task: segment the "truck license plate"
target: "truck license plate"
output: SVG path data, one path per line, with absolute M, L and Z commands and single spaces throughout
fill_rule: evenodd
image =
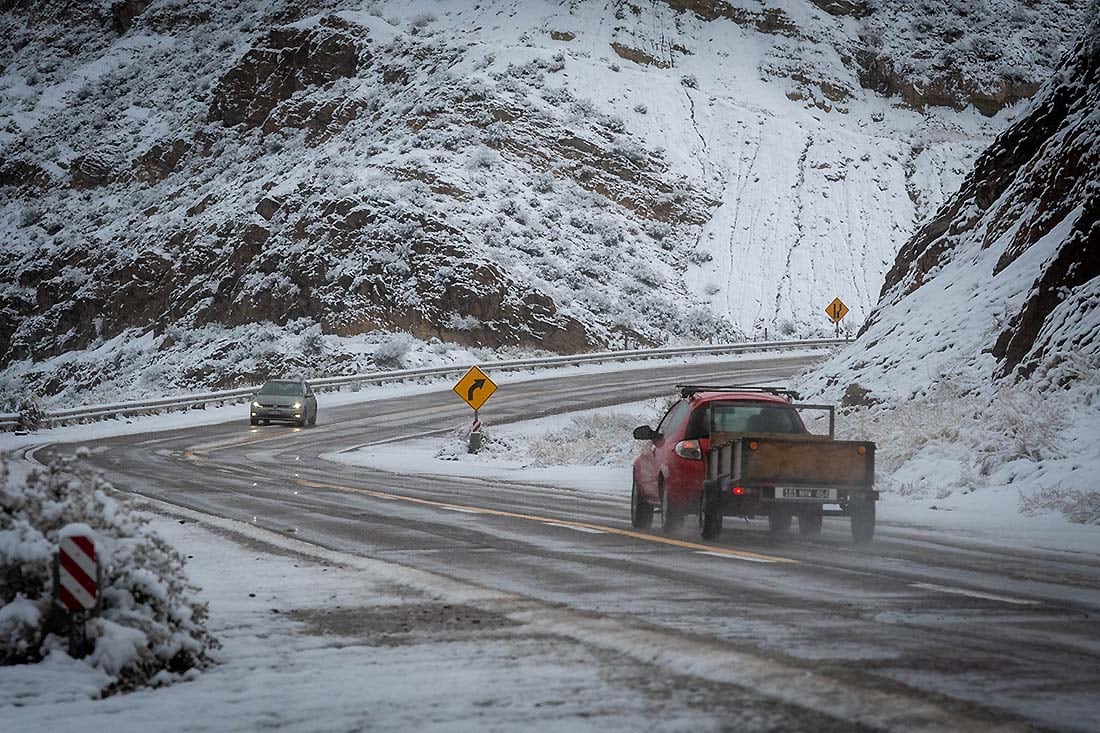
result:
M 795 488 L 782 488 L 781 498 L 795 499 L 837 500 L 837 489 L 817 489 Z

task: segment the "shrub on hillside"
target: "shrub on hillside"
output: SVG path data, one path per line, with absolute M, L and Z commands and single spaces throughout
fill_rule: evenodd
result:
M 44 425 L 48 417 L 45 407 L 37 395 L 25 389 L 15 388 L 3 389 L 5 394 L 0 401 L 0 413 L 19 415 L 19 429 L 33 431 Z
M 97 556 L 102 567 L 100 612 L 86 624 L 92 650 L 86 661 L 112 679 L 104 693 L 169 682 L 212 663 L 208 652 L 219 645 L 206 629 L 207 606 L 194 600 L 197 590 L 185 577 L 183 558 L 148 528 L 146 520 L 136 514 L 126 502 L 111 496 L 111 486 L 84 460 L 88 454 L 81 449 L 76 456 L 59 458 L 40 470 L 32 471 L 23 483 L 12 478 L 6 465 L 0 465 L 0 576 L 5 580 L 0 586 L 0 665 L 36 663 L 55 652 L 67 651 L 65 618 L 53 605 L 52 561 L 58 550 L 60 531 L 70 523 L 84 523 L 95 532 Z
M 1021 491 L 1019 495 L 1019 510 L 1026 515 L 1033 515 L 1048 511 L 1058 511 L 1071 522 L 1083 524 L 1100 524 L 1100 491 L 1065 488 L 1042 488 L 1033 492 Z
M 400 369 L 406 356 L 414 344 L 414 339 L 407 334 L 398 332 L 387 335 L 374 351 L 373 356 L 374 363 L 380 368 L 392 370 Z

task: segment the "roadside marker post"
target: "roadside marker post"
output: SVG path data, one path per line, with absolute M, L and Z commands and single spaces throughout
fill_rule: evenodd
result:
M 481 423 L 479 419 L 478 410 L 474 410 L 474 419 L 469 437 L 468 448 L 468 453 L 475 454 L 480 450 L 482 443 Z
M 468 443 L 468 453 L 474 454 L 478 452 L 482 446 L 482 427 L 479 416 L 479 411 L 497 389 L 496 384 L 479 367 L 475 366 L 469 369 L 458 381 L 453 388 L 454 392 L 474 410 L 474 419 Z
M 90 651 L 85 623 L 98 607 L 100 599 L 101 566 L 98 560 L 93 531 L 85 524 L 69 524 L 60 531 L 59 549 L 55 561 L 55 602 L 68 616 L 69 640 L 69 655 L 75 658 L 82 658 Z

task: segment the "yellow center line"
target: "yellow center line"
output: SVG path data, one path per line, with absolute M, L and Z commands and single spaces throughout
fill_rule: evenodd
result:
M 799 564 L 799 560 L 707 545 L 603 525 L 485 508 L 474 506 L 462 505 L 336 484 L 300 479 L 296 482 L 303 487 L 330 489 L 363 494 L 382 499 L 402 501 L 410 503 L 457 511 L 475 512 L 488 515 L 532 521 L 543 523 L 548 522 L 567 527 L 596 530 L 611 534 L 662 544 L 760 562 Z

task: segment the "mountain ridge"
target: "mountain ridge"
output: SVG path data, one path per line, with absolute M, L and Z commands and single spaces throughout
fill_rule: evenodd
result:
M 866 316 L 898 245 L 960 182 L 965 165 L 1012 111 L 989 120 L 973 110 L 921 109 L 863 88 L 855 50 L 878 23 L 912 17 L 888 3 L 822 3 L 492 3 L 476 9 L 457 3 L 250 2 L 233 5 L 134 0 L 88 7 L 72 18 L 14 3 L 2 15 L 13 60 L 0 75 L 6 117 L 0 125 L 0 182 L 11 195 L 0 211 L 7 239 L 0 296 L 0 360 L 5 376 L 50 394 L 156 388 L 129 360 L 151 362 L 166 386 L 183 387 L 208 378 L 225 387 L 281 369 L 277 345 L 319 327 L 332 357 L 312 365 L 296 348 L 294 360 L 308 370 L 370 368 L 370 348 L 395 331 L 472 348 L 547 348 L 568 353 L 607 345 L 823 333 L 822 306 L 842 294 L 856 323 Z M 897 61 L 917 81 L 927 68 Z

